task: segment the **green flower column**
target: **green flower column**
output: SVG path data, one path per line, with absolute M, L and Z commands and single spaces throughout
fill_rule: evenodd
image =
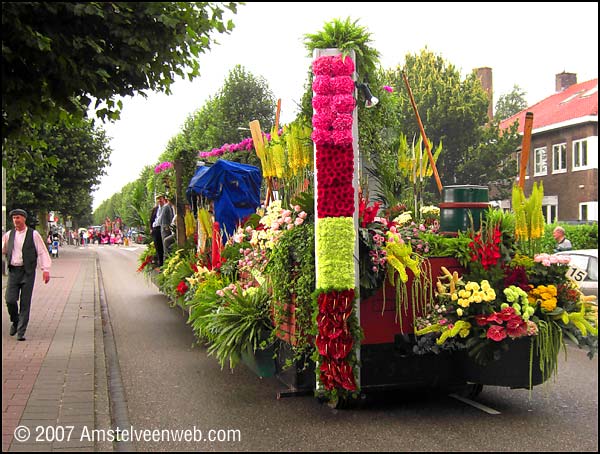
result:
M 357 392 L 360 381 L 358 367 L 360 332 L 357 295 L 355 291 L 358 286 L 358 241 L 356 233 L 358 228 L 358 179 L 357 175 L 358 137 L 354 76 L 354 55 L 344 57 L 337 49 L 315 50 L 313 57 L 313 132 L 312 137 L 315 147 L 316 276 L 315 311 L 318 332 L 316 336 L 317 393 L 332 400 Z

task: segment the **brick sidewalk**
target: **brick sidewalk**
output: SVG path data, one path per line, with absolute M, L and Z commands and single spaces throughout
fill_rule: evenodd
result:
M 53 260 L 50 282 L 46 286 L 41 279 L 41 272 L 37 272 L 30 319 L 25 342 L 18 342 L 15 336 L 9 336 L 10 322 L 6 308 L 2 308 L 2 451 L 43 451 L 66 450 L 93 451 L 96 447 L 93 441 L 81 440 L 81 430 L 104 426 L 109 421 L 107 397 L 105 386 L 104 355 L 100 319 L 96 255 L 93 249 L 80 249 L 67 246 L 61 250 L 61 257 Z M 15 429 L 19 426 L 26 426 L 30 431 L 31 437 L 22 443 L 14 438 Z M 60 426 L 74 426 L 69 441 L 54 439 L 54 433 L 60 439 Z M 2 302 L 5 307 L 4 296 L 7 277 L 3 276 Z M 42 428 L 50 428 L 37 442 L 34 438 L 41 433 Z M 110 446 L 102 446 L 103 450 L 110 450 Z

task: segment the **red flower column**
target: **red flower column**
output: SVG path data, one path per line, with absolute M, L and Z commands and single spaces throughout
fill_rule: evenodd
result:
M 318 332 L 316 336 L 318 375 L 317 392 L 332 399 L 357 391 L 358 369 L 357 350 L 360 338 L 355 289 L 357 285 L 357 241 L 356 234 L 358 218 L 355 166 L 356 137 L 355 87 L 353 77 L 355 68 L 353 59 L 349 56 L 343 57 L 337 50 L 317 51 L 313 63 L 313 141 L 315 145 L 316 235 L 317 300 L 315 308 Z

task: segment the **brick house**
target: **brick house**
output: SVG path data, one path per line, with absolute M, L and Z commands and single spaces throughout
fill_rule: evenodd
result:
M 530 152 L 526 175 L 525 194 L 530 195 L 533 182 L 543 181 L 544 191 L 544 212 L 547 222 L 562 221 L 598 221 L 598 78 L 577 84 L 577 75 L 570 73 L 556 74 L 556 93 L 500 123 L 500 128 L 506 128 L 516 120 L 519 120 L 519 133 L 523 133 L 526 112 L 534 112 Z M 521 153 L 519 149 L 518 159 L 520 163 Z

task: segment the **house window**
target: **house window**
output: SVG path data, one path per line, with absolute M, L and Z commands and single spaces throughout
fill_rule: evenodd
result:
M 534 161 L 535 159 L 534 166 L 535 170 L 534 172 L 534 176 L 542 176 L 547 174 L 547 156 L 546 147 L 541 147 L 543 148 L 538 148 L 534 150 Z
M 552 173 L 562 173 L 566 172 L 567 167 L 566 158 L 566 143 L 557 144 L 553 145 L 552 150 L 553 159 L 552 164 Z
M 588 164 L 588 143 L 586 139 L 579 140 L 573 141 L 573 170 L 587 168 Z
M 584 221 L 598 221 L 598 201 L 593 201 L 591 202 L 585 202 L 579 204 L 579 220 Z
M 557 221 L 557 205 L 553 204 L 549 204 L 551 205 L 543 205 L 542 208 L 542 212 L 546 222 L 546 224 L 551 224 Z

